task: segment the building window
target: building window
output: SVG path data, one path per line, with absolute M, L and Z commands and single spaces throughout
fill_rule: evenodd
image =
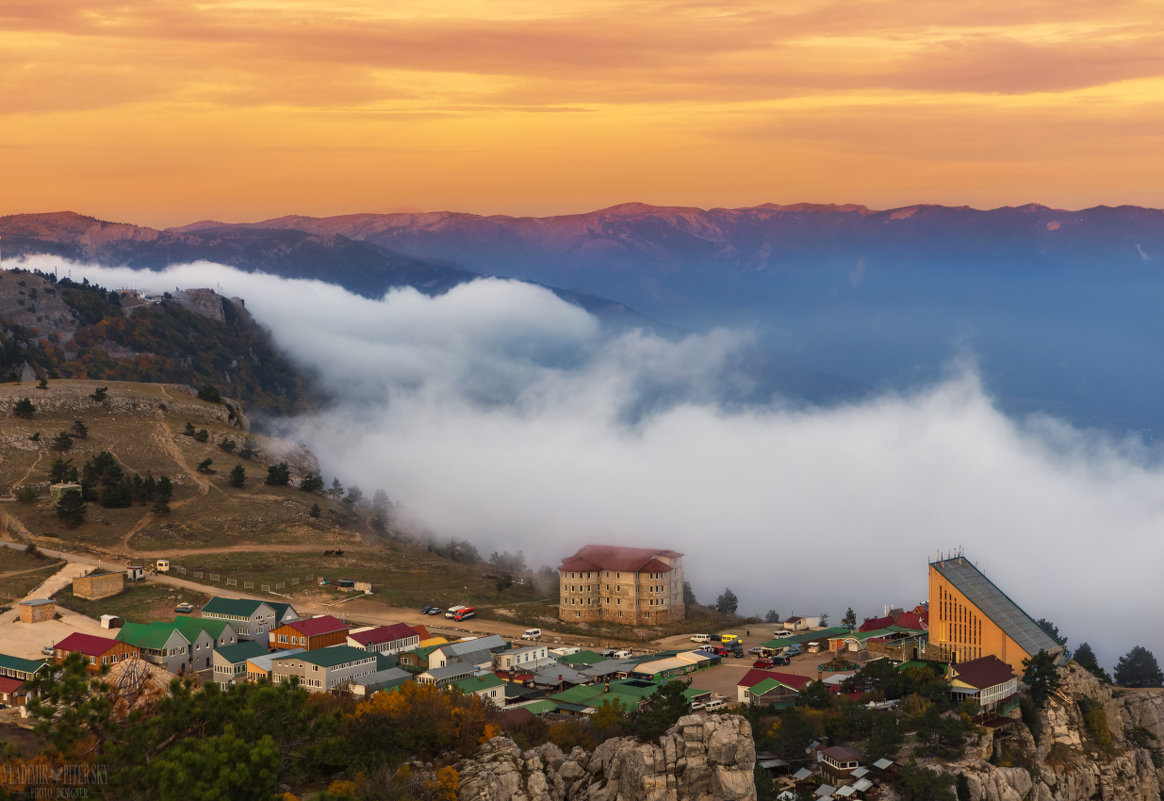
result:
M 576 611 L 575 614 L 576 618 L 580 618 L 580 611 Z

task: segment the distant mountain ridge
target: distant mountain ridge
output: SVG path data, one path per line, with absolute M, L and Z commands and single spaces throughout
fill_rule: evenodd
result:
M 726 326 L 755 330 L 778 364 L 837 379 L 835 386 L 896 387 L 934 379 L 954 355 L 974 355 L 989 389 L 1009 411 L 1049 411 L 1085 424 L 1152 432 L 1164 424 L 1156 399 L 1164 395 L 1164 375 L 1151 368 L 1164 335 L 1164 210 L 1129 206 L 1063 210 L 1036 204 L 988 209 L 920 204 L 879 211 L 855 204 L 767 204 L 744 208 L 700 208 L 626 203 L 595 211 L 542 218 L 443 212 L 344 215 L 324 218 L 290 216 L 242 225 L 204 221 L 161 231 L 67 215 L 24 215 L 0 219 L 4 253 L 45 252 L 137 267 L 157 267 L 200 258 L 291 277 L 317 278 L 375 297 L 389 286 L 411 285 L 432 295 L 483 274 L 536 282 L 608 319 L 675 332 Z

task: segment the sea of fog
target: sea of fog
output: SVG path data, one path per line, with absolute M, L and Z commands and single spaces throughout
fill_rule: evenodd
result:
M 465 538 L 483 551 L 521 549 L 530 565 L 552 565 L 587 542 L 677 549 L 685 554 L 685 571 L 700 601 L 709 602 L 729 586 L 739 596 L 741 614 L 830 614 L 836 621 L 851 605 L 860 617 L 880 614 L 884 605 L 911 607 L 926 598 L 927 564 L 937 552 L 959 548 L 1032 617 L 1052 619 L 1073 646 L 1087 640 L 1107 667 L 1137 643 L 1164 657 L 1164 633 L 1153 619 L 1162 599 L 1159 572 L 1164 559 L 1164 469 L 1155 451 L 1137 439 L 1077 428 L 1047 414 L 1005 415 L 983 387 L 972 353 L 952 353 L 939 379 L 907 390 L 883 390 L 861 400 L 814 407 L 779 397 L 743 404 L 725 401 L 734 357 L 753 344 L 753 332 L 717 328 L 672 341 L 645 331 L 611 333 L 585 311 L 534 285 L 485 278 L 432 298 L 406 288 L 370 300 L 318 281 L 290 280 L 197 262 L 157 273 L 71 264 L 74 279 L 154 291 L 211 286 L 239 298 L 295 360 L 324 379 L 336 400 L 320 413 L 279 423 L 318 455 L 326 478 L 386 491 L 441 537 Z M 49 269 L 61 261 L 32 258 L 24 266 Z

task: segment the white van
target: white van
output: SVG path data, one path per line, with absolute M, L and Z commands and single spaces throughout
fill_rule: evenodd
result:
M 623 659 L 631 657 L 631 651 L 627 650 L 621 650 L 614 652 L 613 657 L 617 659 Z
M 468 608 L 463 605 L 457 605 L 447 609 L 444 616 L 448 619 L 454 619 L 458 611 Z
M 726 702 L 723 699 L 717 698 L 704 703 L 702 710 L 708 712 L 718 711 L 726 708 L 727 706 Z
M 524 640 L 540 640 L 542 633 L 540 628 L 532 628 L 525 630 L 521 637 Z
M 698 633 L 690 636 L 690 641 L 696 643 L 709 643 L 711 639 L 710 635 L 705 633 Z

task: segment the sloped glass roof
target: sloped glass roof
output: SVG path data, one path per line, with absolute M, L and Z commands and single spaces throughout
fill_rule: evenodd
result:
M 1031 618 L 964 557 L 957 558 L 931 563 L 934 568 L 1025 651 L 1032 656 L 1043 650 L 1052 653 L 1060 652 L 1063 648 Z

